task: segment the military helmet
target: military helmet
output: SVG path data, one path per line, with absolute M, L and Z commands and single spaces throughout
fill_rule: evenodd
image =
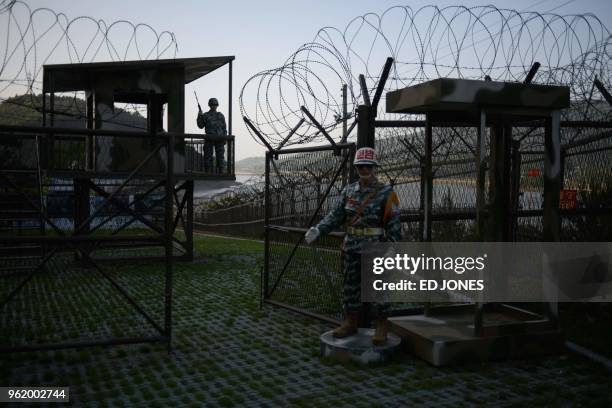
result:
M 208 102 L 209 107 L 210 106 L 214 105 L 218 106 L 219 104 L 218 100 L 215 98 L 210 98 Z
M 355 156 L 353 163 L 355 165 L 367 165 L 378 166 L 378 162 L 376 160 L 376 154 L 375 149 L 368 147 L 362 147 L 356 151 Z

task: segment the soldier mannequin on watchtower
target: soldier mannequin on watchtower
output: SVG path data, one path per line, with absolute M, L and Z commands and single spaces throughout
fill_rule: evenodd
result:
M 346 222 L 347 228 L 343 246 L 345 277 L 343 292 L 343 300 L 345 312 L 345 321 L 332 332 L 335 338 L 344 338 L 357 333 L 359 313 L 362 308 L 361 297 L 361 249 L 370 242 L 398 242 L 402 236 L 399 215 L 399 199 L 391 186 L 380 183 L 375 176 L 377 163 L 374 149 L 367 147 L 357 149 L 353 163 L 359 176 L 359 181 L 346 186 L 336 207 L 315 226 L 309 229 L 305 235 L 305 239 L 308 244 L 312 243 L 322 234 L 326 234 Z M 372 339 L 374 346 L 383 345 L 387 340 L 387 325 L 388 303 L 371 303 L 371 310 L 375 325 L 375 333 Z
M 210 135 L 227 136 L 226 122 L 223 114 L 217 111 L 219 104 L 217 98 L 209 98 L 208 105 L 210 110 L 204 113 L 198 104 L 199 111 L 197 118 L 197 124 L 200 129 L 205 128 L 205 135 Z M 205 140 L 204 145 L 204 167 L 206 172 L 211 172 L 213 169 L 213 147 L 214 147 L 216 159 L 216 173 L 222 173 L 225 164 L 224 155 L 225 140 L 213 141 Z

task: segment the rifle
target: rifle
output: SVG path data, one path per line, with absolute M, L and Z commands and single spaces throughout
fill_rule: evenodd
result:
M 199 102 L 197 95 L 194 89 L 194 95 L 198 106 L 199 112 L 200 113 L 202 113 L 202 110 L 200 105 Z

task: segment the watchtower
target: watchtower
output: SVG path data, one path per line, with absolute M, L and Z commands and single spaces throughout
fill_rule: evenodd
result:
M 159 333 L 151 336 L 129 337 L 114 335 L 110 338 L 48 344 L 0 346 L 0 352 L 158 341 L 166 341 L 170 349 L 172 334 L 172 272 L 174 259 L 190 260 L 193 256 L 193 193 L 195 180 L 234 180 L 234 138 L 232 131 L 232 56 L 141 61 L 46 65 L 43 72 L 42 126 L 0 126 L 0 191 L 2 195 L 3 215 L 0 225 L 0 248 L 4 267 L 15 271 L 14 263 L 23 264 L 15 277 L 20 280 L 0 301 L 0 310 L 4 310 L 34 276 L 54 268 L 52 258 L 63 264 L 62 270 L 81 271 L 86 277 L 95 270 Z M 228 66 L 228 136 L 185 133 L 185 85 L 224 66 Z M 164 261 L 162 278 L 163 324 L 156 321 L 118 281 L 105 271 L 101 261 L 110 259 L 158 259 Z M 203 155 L 205 143 L 224 141 L 228 160 L 213 171 L 205 164 Z M 123 107 L 135 104 L 144 115 L 133 115 Z M 63 105 L 69 100 L 69 107 L 58 106 L 59 96 Z M 66 263 L 71 257 L 66 255 L 74 254 L 76 262 Z
M 43 126 L 56 128 L 58 115 L 55 105 L 56 93 L 84 91 L 86 99 L 84 128 L 92 130 L 131 130 L 140 129 L 152 134 L 163 132 L 164 111 L 167 112 L 167 133 L 184 134 L 185 100 L 184 89 L 186 85 L 226 65 L 229 67 L 228 91 L 228 129 L 231 136 L 232 124 L 232 56 L 142 61 L 49 65 L 44 66 L 43 83 Z M 105 177 L 124 172 L 133 167 L 149 153 L 152 147 L 111 137 L 100 138 L 90 135 L 85 138 L 85 161 L 83 170 L 90 172 L 103 172 Z M 204 170 L 201 159 L 201 143 L 195 142 L 193 137 L 186 136 L 177 141 L 174 154 L 174 172 L 178 178 L 195 178 L 234 179 L 233 168 L 233 137 L 227 138 L 228 161 L 221 173 L 207 174 Z M 141 105 L 146 113 L 146 123 L 134 126 L 117 120 L 116 104 Z M 43 168 L 55 168 L 53 150 L 62 150 L 56 144 L 55 138 L 51 138 L 42 151 L 41 160 Z M 160 171 L 165 167 L 161 159 L 156 157 L 144 169 L 151 171 Z M 47 107 L 47 94 L 49 103 Z
M 0 133 L 7 137 L 1 147 L 8 157 L 19 158 L 1 166 L 8 189 L 18 188 L 15 212 L 22 218 L 27 218 L 40 226 L 40 235 L 45 236 L 48 229 L 66 230 L 60 223 L 72 225 L 74 235 L 82 236 L 113 224 L 121 229 L 140 226 L 162 233 L 163 204 L 162 191 L 165 183 L 170 183 L 175 201 L 168 217 L 174 220 L 172 233 L 182 221 L 185 240 L 172 238 L 185 258 L 192 258 L 193 180 L 234 180 L 234 138 L 232 134 L 232 56 L 215 57 L 159 60 L 45 65 L 43 73 L 42 127 L 0 126 Z M 193 134 L 185 134 L 185 85 L 190 83 L 224 66 L 228 66 L 228 136 Z M 204 161 L 204 143 L 221 140 L 226 143 L 227 159 L 222 168 L 208 169 Z M 56 104 L 57 97 L 70 94 L 74 100 L 71 109 Z M 119 238 L 122 247 L 138 246 L 136 240 L 131 243 Z M 127 113 L 126 106 L 137 109 L 141 115 Z M 103 245 L 113 247 L 112 239 Z M 84 95 L 85 100 L 78 99 L 75 95 Z

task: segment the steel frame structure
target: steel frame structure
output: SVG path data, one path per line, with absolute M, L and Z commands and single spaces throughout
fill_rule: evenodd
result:
M 28 236 L 0 235 L 0 242 L 3 246 L 38 245 L 40 257 L 36 265 L 25 276 L 0 302 L 0 311 L 5 308 L 34 276 L 44 272 L 46 264 L 56 255 L 63 252 L 74 252 L 86 266 L 93 269 L 107 281 L 157 332 L 157 336 L 141 337 L 112 337 L 108 339 L 35 345 L 0 346 L 0 352 L 32 351 L 91 346 L 157 342 L 165 342 L 170 351 L 172 335 L 172 277 L 175 247 L 181 247 L 185 253 L 177 259 L 192 260 L 193 178 L 193 174 L 175 174 L 173 167 L 175 145 L 178 138 L 201 141 L 205 136 L 173 133 L 131 132 L 33 127 L 0 126 L 0 141 L 17 140 L 35 140 L 37 147 L 47 138 L 67 137 L 81 139 L 88 137 L 145 138 L 156 141 L 156 145 L 147 156 L 127 175 L 104 172 L 78 171 L 66 169 L 41 168 L 39 161 L 37 168 L 29 169 L 0 167 L 0 178 L 4 185 L 14 191 L 43 221 L 37 235 Z M 164 316 L 161 325 L 105 270 L 100 261 L 91 255 L 91 251 L 119 246 L 131 247 L 154 246 L 164 248 L 164 257 L 157 258 L 165 261 L 164 282 Z M 59 174 L 73 179 L 76 205 L 74 229 L 70 233 L 59 226 L 49 217 L 43 195 L 45 184 L 42 179 Z M 163 204 L 163 228 L 156 225 L 134 209 L 134 205 L 149 197 L 151 193 L 163 188 L 163 194 L 152 207 Z M 117 198 L 134 179 L 151 184 L 144 193 L 126 204 Z M 28 196 L 27 186 L 20 185 L 12 180 L 13 175 L 34 174 L 37 180 L 38 199 L 33 199 Z M 165 148 L 166 171 L 154 173 L 141 171 L 156 154 Z M 119 214 L 127 214 L 131 218 L 108 235 L 99 235 L 95 232 Z M 117 234 L 136 221 L 148 228 L 151 233 L 147 235 Z M 97 184 L 96 179 L 121 179 L 120 184 L 110 193 Z M 95 228 L 90 228 L 91 221 L 113 205 L 115 214 L 107 216 Z M 89 199 L 91 191 L 104 200 L 93 212 L 89 214 Z M 179 241 L 173 234 L 182 222 L 187 241 Z M 233 135 L 225 139 L 233 144 Z M 229 163 L 227 168 L 233 170 L 233 163 Z M 153 259 L 149 257 L 138 257 L 136 259 Z M 84 199 L 87 205 L 78 205 Z
M 72 252 L 82 267 L 94 269 L 156 330 L 156 335 L 147 337 L 114 337 L 106 339 L 36 345 L 0 345 L 0 352 L 4 352 L 160 341 L 166 342 L 170 351 L 172 335 L 172 269 L 174 260 L 193 260 L 193 202 L 194 180 L 235 180 L 234 156 L 235 152 L 232 119 L 233 56 L 48 65 L 43 66 L 42 127 L 0 125 L 0 149 L 9 155 L 8 163 L 0 163 L 0 186 L 19 199 L 19 204 L 29 208 L 27 215 L 15 208 L 16 217 L 38 217 L 37 234 L 25 236 L 8 233 L 0 235 L 0 252 L 8 248 L 22 256 L 36 254 L 39 261 L 32 267 L 21 267 L 26 274 L 0 301 L 1 312 L 35 276 L 43 272 L 51 259 L 59 253 Z M 163 323 L 158 323 L 112 275 L 104 270 L 100 259 L 93 256 L 94 251 L 125 248 L 157 247 L 163 249 L 163 256 L 133 256 L 127 259 L 148 260 L 155 259 L 164 261 L 164 300 Z M 185 108 L 184 85 L 224 66 L 228 67 L 228 136 L 184 134 Z M 72 198 L 73 211 L 66 211 L 62 208 L 63 218 L 72 219 L 74 225 L 70 232 L 55 222 L 46 205 L 46 192 L 51 178 L 69 180 L 73 189 L 63 196 Z M 56 105 L 56 95 L 66 93 L 84 92 L 85 96 L 83 128 L 62 128 L 56 116 L 74 114 L 63 112 Z M 107 128 L 113 123 L 115 103 L 146 105 L 146 131 L 126 131 Z M 224 166 L 210 171 L 202 155 L 205 144 L 222 141 L 227 145 L 227 159 Z M 146 234 L 133 234 L 127 229 L 135 224 L 146 229 Z M 184 241 L 174 236 L 179 226 L 183 226 Z M 102 201 L 92 210 L 92 199 Z M 163 207 L 161 214 L 146 213 Z M 131 144 L 125 139 L 136 139 L 142 143 Z M 100 234 L 100 230 L 110 228 L 110 234 Z M 32 185 L 23 185 L 26 176 Z M 164 105 L 168 116 L 164 125 Z M 120 224 L 110 227 L 111 219 Z M 4 264 L 13 267 L 8 261 Z

